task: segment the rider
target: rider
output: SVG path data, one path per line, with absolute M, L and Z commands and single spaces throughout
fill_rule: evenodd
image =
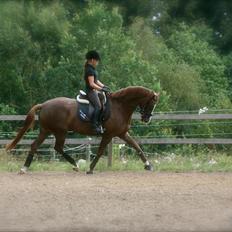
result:
M 98 80 L 98 75 L 96 69 L 97 66 L 99 61 L 101 60 L 98 52 L 94 50 L 90 50 L 92 51 L 87 52 L 86 56 L 85 71 L 84 77 L 86 85 L 86 90 L 87 96 L 89 100 L 94 107 L 93 120 L 92 119 L 93 127 L 93 128 L 97 134 L 102 134 L 103 132 L 102 126 L 100 125 L 99 120 L 100 113 L 101 109 L 101 105 L 100 100 L 98 96 L 98 91 L 109 92 L 110 92 L 109 88 L 102 83 Z

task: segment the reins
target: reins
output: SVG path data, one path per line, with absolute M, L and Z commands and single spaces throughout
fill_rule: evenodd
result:
M 140 111 L 139 111 L 143 116 L 144 117 L 150 117 L 154 114 L 151 112 L 148 113 L 147 110 L 148 105 L 149 106 L 151 100 L 152 102 L 153 97 L 153 95 L 146 103 L 143 107 L 140 107 Z

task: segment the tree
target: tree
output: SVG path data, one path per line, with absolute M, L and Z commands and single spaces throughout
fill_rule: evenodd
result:
M 152 66 L 141 57 L 139 53 L 137 53 L 135 45 L 132 39 L 124 33 L 123 26 L 123 21 L 121 16 L 119 13 L 117 8 L 112 9 L 112 11 L 108 11 L 103 4 L 90 4 L 88 8 L 75 16 L 71 30 L 63 43 L 65 44 L 64 48 L 65 60 L 69 58 L 71 63 L 75 63 L 82 68 L 84 61 L 83 57 L 86 52 L 91 49 L 95 49 L 99 51 L 102 57 L 102 64 L 99 68 L 99 73 L 104 83 L 109 83 L 109 84 L 113 90 L 131 85 L 139 85 L 148 86 L 153 89 L 159 91 L 160 89 L 158 82 L 155 77 L 156 67 Z M 74 47 L 79 49 L 76 55 L 72 55 Z M 70 43 L 66 41 L 73 41 Z
M 154 15 L 160 12 L 161 16 L 160 19 L 155 22 L 155 27 L 160 29 L 163 36 L 171 35 L 172 29 L 176 23 L 184 22 L 187 24 L 192 25 L 199 22 L 203 22 L 209 26 L 213 29 L 213 35 L 212 45 L 216 45 L 222 53 L 229 53 L 232 49 L 231 41 L 232 37 L 232 33 L 230 29 L 232 25 L 231 17 L 232 9 L 232 2 L 227 0 L 209 0 L 205 1 L 199 0 L 175 0 L 171 1 L 156 0 L 154 3 Z
M 176 30 L 169 39 L 168 42 L 169 47 L 173 49 L 177 55 L 193 68 L 200 73 L 201 78 L 204 83 L 203 94 L 207 97 L 209 106 L 216 107 L 220 105 L 222 107 L 227 107 L 230 105 L 228 97 L 228 82 L 224 74 L 225 70 L 225 66 L 222 60 L 218 54 L 212 49 L 208 43 L 198 38 L 196 34 L 193 32 L 191 27 L 189 27 L 185 24 L 180 24 L 179 30 Z
M 169 49 L 162 38 L 158 35 L 154 34 L 151 29 L 142 18 L 137 18 L 131 26 L 130 29 L 130 33 L 132 37 L 136 42 L 137 51 L 142 53 L 143 58 L 147 60 L 151 65 L 157 67 L 158 71 L 156 75 L 158 79 L 161 83 L 161 87 L 167 92 L 162 93 L 163 97 L 167 98 L 169 95 L 169 104 L 165 106 L 162 106 L 162 109 L 166 108 L 166 110 L 191 110 L 198 109 L 201 105 L 205 103 L 205 100 L 201 92 L 202 92 L 201 88 L 202 84 L 199 73 L 195 70 L 183 60 L 178 57 L 178 54 L 175 54 L 172 49 Z
M 68 29 L 68 21 L 65 19 L 66 13 L 63 7 L 57 3 L 51 4 L 45 7 L 31 2 L 24 4 L 20 2 L 9 1 L 11 2 L 1 2 L 0 13 L 0 68 L 1 66 L 0 75 L 1 82 L 0 93 L 0 97 L 1 101 L 11 105 L 19 107 L 19 111 L 24 112 L 33 104 L 40 100 L 46 100 L 46 93 L 49 92 L 49 88 L 44 89 L 44 71 L 52 66 L 56 66 L 61 56 L 59 45 L 62 37 Z

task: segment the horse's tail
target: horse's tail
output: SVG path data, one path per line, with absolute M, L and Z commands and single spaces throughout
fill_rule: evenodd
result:
M 37 110 L 41 109 L 42 105 L 43 104 L 38 104 L 34 106 L 33 106 L 29 112 L 28 113 L 26 118 L 24 122 L 24 126 L 20 129 L 17 135 L 13 141 L 9 144 L 6 145 L 6 150 L 10 150 L 14 148 L 21 139 L 26 132 L 26 131 L 32 127 L 35 120 L 35 114 Z

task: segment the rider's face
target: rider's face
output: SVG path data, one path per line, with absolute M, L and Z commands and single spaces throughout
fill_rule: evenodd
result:
M 98 65 L 99 61 L 94 59 L 92 59 L 91 62 L 94 67 L 96 67 Z

